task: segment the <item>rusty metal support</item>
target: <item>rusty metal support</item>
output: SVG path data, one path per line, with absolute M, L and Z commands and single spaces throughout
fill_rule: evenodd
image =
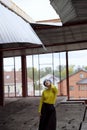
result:
M 21 56 L 22 70 L 22 95 L 23 97 L 27 97 L 27 76 L 26 63 L 26 56 L 24 55 Z
M 0 50 L 0 106 L 4 106 L 4 82 L 3 69 L 3 54 Z

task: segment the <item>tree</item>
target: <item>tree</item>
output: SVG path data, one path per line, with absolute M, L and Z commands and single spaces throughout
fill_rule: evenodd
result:
M 69 75 L 70 75 L 74 73 L 75 73 L 75 65 L 70 65 L 69 68 Z
M 87 66 L 85 66 L 81 67 L 85 70 L 87 70 Z
M 34 78 L 35 79 L 33 80 L 38 80 L 38 72 L 37 68 L 29 67 L 31 68 L 27 68 L 27 76 L 32 79 Z M 33 76 L 34 73 L 34 77 Z
M 55 76 L 56 76 L 62 79 L 66 78 L 66 65 L 60 65 L 58 66 L 57 66 L 54 72 L 55 72 Z M 70 65 L 68 69 L 69 71 L 69 75 L 73 74 L 75 71 L 74 67 L 75 69 L 75 65 Z
M 42 68 L 40 71 L 40 78 L 41 78 L 48 74 L 52 74 L 52 68 L 50 67 L 44 67 L 46 68 Z

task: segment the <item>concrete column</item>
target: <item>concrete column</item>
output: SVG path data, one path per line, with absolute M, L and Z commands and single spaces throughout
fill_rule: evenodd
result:
M 21 56 L 22 70 L 22 96 L 25 97 L 27 96 L 27 76 L 26 63 L 26 56 L 24 55 Z
M 3 69 L 3 54 L 0 50 L 0 106 L 4 106 L 4 82 Z

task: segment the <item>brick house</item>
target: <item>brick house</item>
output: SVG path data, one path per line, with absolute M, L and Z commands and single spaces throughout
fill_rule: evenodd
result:
M 70 99 L 78 99 L 87 98 L 87 71 L 81 70 L 79 70 L 79 71 L 69 76 L 69 93 Z M 62 80 L 60 80 L 62 81 L 58 83 L 58 85 L 59 95 L 63 95 L 66 96 L 67 95 L 67 91 L 66 78 Z
M 16 96 L 22 96 L 22 82 L 21 75 L 21 71 L 16 71 L 14 74 L 14 71 L 4 71 L 4 95 L 7 96 L 15 96 L 16 93 Z M 32 96 L 33 94 L 33 80 L 29 78 L 27 78 L 27 83 L 28 91 L 28 95 Z

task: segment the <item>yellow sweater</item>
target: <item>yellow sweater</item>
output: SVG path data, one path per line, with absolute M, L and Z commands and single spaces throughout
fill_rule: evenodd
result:
M 42 92 L 42 96 L 40 100 L 39 111 L 40 112 L 41 112 L 42 104 L 45 103 L 51 104 L 55 104 L 57 95 L 58 93 L 58 89 L 52 84 L 51 83 L 51 88 L 50 89 L 46 89 Z

